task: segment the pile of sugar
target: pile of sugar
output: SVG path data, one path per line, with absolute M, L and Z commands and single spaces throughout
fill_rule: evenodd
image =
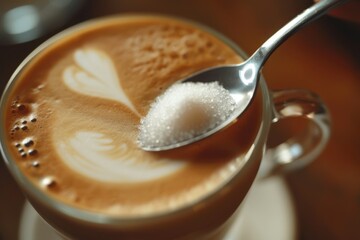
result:
M 188 82 L 174 84 L 155 100 L 152 104 L 148 113 L 141 121 L 139 129 L 138 144 L 142 147 L 158 147 L 165 146 L 181 142 L 205 132 L 215 127 L 225 120 L 234 110 L 235 103 L 228 90 L 222 87 L 218 82 L 206 83 L 198 83 Z

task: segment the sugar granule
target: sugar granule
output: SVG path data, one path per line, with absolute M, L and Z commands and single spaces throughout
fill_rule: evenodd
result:
M 198 83 L 188 82 L 186 83 L 178 83 L 171 86 L 151 104 L 148 114 L 141 120 L 139 128 L 138 144 L 143 147 L 157 147 L 166 146 L 184 141 L 193 137 L 201 134 L 215 127 L 225 120 L 234 110 L 235 106 L 235 102 L 228 91 L 217 82 L 205 83 Z

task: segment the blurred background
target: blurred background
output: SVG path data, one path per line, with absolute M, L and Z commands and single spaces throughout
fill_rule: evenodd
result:
M 354 0 L 303 29 L 281 46 L 272 56 L 264 68 L 263 73 L 271 89 L 295 88 L 307 88 L 319 94 L 328 106 L 332 116 L 332 137 L 325 150 L 316 161 L 306 168 L 287 174 L 285 179 L 292 196 L 296 212 L 297 222 L 297 238 L 301 240 L 320 239 L 335 240 L 350 239 L 360 239 L 360 16 L 360 1 Z M 0 0 L 0 90 L 1 94 L 12 73 L 23 59 L 37 46 L 52 35 L 65 28 L 87 19 L 108 15 L 129 12 L 139 13 L 143 12 L 160 13 L 184 17 L 198 21 L 218 30 L 234 41 L 249 54 L 250 54 L 273 33 L 302 10 L 312 4 L 312 0 L 185 0 L 179 1 L 157 0 L 106 0 L 102 1 L 60 0 L 41 0 L 33 1 L 11 0 Z M 18 223 L 24 200 L 22 195 L 7 171 L 4 163 L 0 160 L 0 240 L 17 239 Z

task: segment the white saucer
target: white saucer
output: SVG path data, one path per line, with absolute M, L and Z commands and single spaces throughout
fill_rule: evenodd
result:
M 296 239 L 297 224 L 296 220 L 296 216 L 291 196 L 285 183 L 281 177 L 272 177 L 265 180 L 257 181 L 254 183 L 247 196 L 245 204 L 240 212 L 240 216 L 238 216 L 225 239 L 228 240 L 270 240 L 274 239 L 279 240 L 292 240 Z
M 270 239 L 283 240 L 290 240 L 295 239 L 296 229 L 296 218 L 291 197 L 285 184 L 282 178 L 278 177 L 274 177 L 269 179 L 261 181 L 257 181 L 253 186 L 248 195 L 245 204 L 241 210 L 241 215 L 236 218 L 234 224 L 231 228 L 225 239 L 230 240 L 244 239 L 245 240 L 266 240 Z M 19 239 L 22 240 L 62 240 L 48 224 L 44 222 L 41 218 L 28 202 L 26 202 L 23 209 L 19 232 Z

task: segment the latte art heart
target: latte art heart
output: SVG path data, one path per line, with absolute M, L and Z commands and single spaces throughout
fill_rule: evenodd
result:
M 134 106 L 121 87 L 119 78 L 118 78 L 116 70 L 112 61 L 104 52 L 94 49 L 77 49 L 74 53 L 73 57 L 76 64 L 68 66 L 63 73 L 63 81 L 71 90 L 81 94 L 97 97 L 118 101 L 126 106 L 136 114 L 139 116 L 139 114 Z
M 100 181 L 111 182 L 128 182 L 126 183 L 147 181 L 157 179 L 171 174 L 181 169 L 186 165 L 182 162 L 161 160 L 155 161 L 151 159 L 145 159 L 130 153 L 127 143 L 118 143 L 109 137 L 102 133 L 93 131 L 79 131 L 69 138 L 60 139 L 61 136 L 55 139 L 58 153 L 66 164 L 74 170 L 86 176 Z

